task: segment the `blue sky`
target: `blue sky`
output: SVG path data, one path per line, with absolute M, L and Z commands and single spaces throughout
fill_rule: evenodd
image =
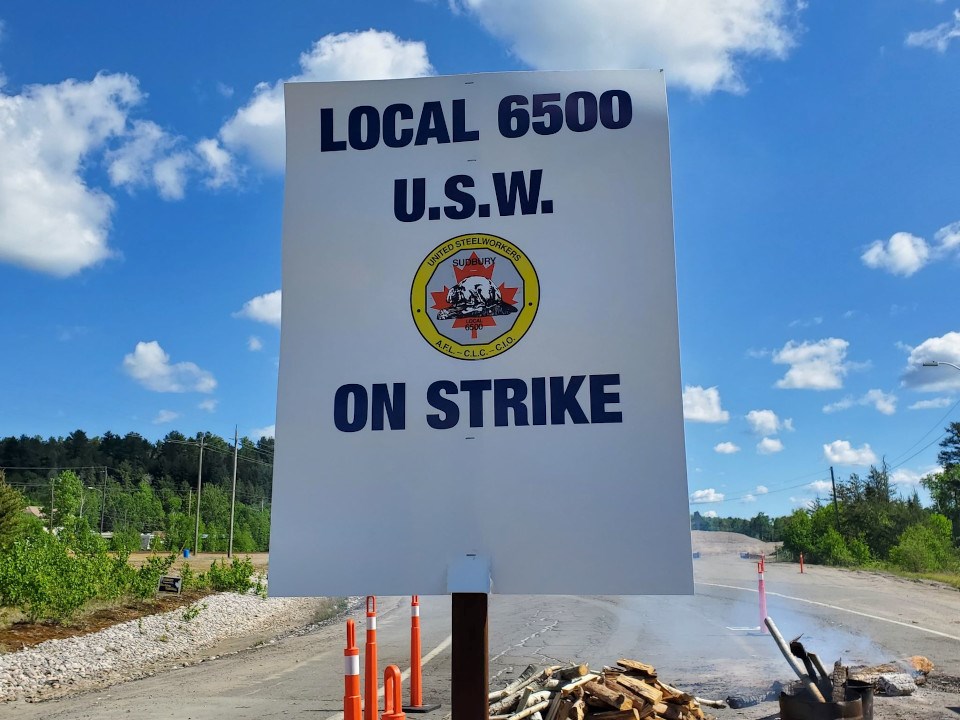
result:
M 783 514 L 825 492 L 831 464 L 841 479 L 887 458 L 904 493 L 936 465 L 937 441 L 946 422 L 960 419 L 960 370 L 917 367 L 925 359 L 960 363 L 957 280 L 960 257 L 960 142 L 960 10 L 955 0 L 879 0 L 868 4 L 774 0 L 676 0 L 670 3 L 621 0 L 414 0 L 201 4 L 185 12 L 161 5 L 35 1 L 5 3 L 0 10 L 0 294 L 4 309 L 0 358 L 0 435 L 134 432 L 156 439 L 173 429 L 256 436 L 274 424 L 278 351 L 283 145 L 281 81 L 360 79 L 507 70 L 664 67 L 669 88 L 682 366 L 691 508 L 725 515 Z

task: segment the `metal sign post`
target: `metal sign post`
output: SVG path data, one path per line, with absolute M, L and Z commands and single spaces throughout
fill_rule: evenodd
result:
M 484 593 L 452 593 L 452 638 L 451 689 L 451 711 L 453 720 L 488 720 L 489 655 L 488 644 L 488 595 Z

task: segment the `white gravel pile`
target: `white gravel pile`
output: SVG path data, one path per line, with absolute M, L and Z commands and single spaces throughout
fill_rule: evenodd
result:
M 142 676 L 150 665 L 159 661 L 190 657 L 224 639 L 266 629 L 287 615 L 309 611 L 317 603 L 315 598 L 265 598 L 252 594 L 222 593 L 206 597 L 191 605 L 167 613 L 145 617 L 113 626 L 96 633 L 66 639 L 50 640 L 32 648 L 0 655 L 0 701 L 35 698 L 67 689 L 91 687 Z

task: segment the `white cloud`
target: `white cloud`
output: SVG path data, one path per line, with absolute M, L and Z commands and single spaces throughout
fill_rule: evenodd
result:
M 806 5 L 785 0 L 734 0 L 722 3 L 711 0 L 672 0 L 668 2 L 637 2 L 633 0 L 608 0 L 600 4 L 591 0 L 458 0 L 457 6 L 473 14 L 488 31 L 508 43 L 514 54 L 534 69 L 551 70 L 608 68 L 665 68 L 667 81 L 701 94 L 717 90 L 745 92 L 741 66 L 746 59 L 761 57 L 784 59 L 795 43 L 793 25 L 795 10 Z
M 920 485 L 922 479 L 931 474 L 943 472 L 942 466 L 930 466 L 923 470 L 917 471 L 904 468 L 898 468 L 890 473 L 890 482 L 896 485 L 909 486 L 916 487 Z
M 163 198 L 171 200 L 182 200 L 190 169 L 195 161 L 194 156 L 189 153 L 175 150 L 181 142 L 154 122 L 139 120 L 134 122 L 120 146 L 105 153 L 108 175 L 113 186 L 132 188 L 154 186 Z
M 916 347 L 910 348 L 906 368 L 901 378 L 902 385 L 930 392 L 948 392 L 952 390 L 960 390 L 960 372 L 951 366 L 931 367 L 923 367 L 922 362 L 935 361 L 948 362 L 960 366 L 960 332 L 953 331 L 938 337 L 928 338 Z
M 702 512 L 702 517 L 707 518 L 716 518 L 718 517 L 718 513 L 714 510 L 710 510 L 703 513 Z
M 300 55 L 301 73 L 285 80 L 289 82 L 386 79 L 431 75 L 434 71 L 429 61 L 425 44 L 421 42 L 400 40 L 394 33 L 371 30 L 327 35 L 316 42 L 310 50 Z M 285 157 L 283 80 L 272 83 L 262 82 L 255 87 L 252 98 L 221 127 L 219 137 L 225 147 L 234 152 L 246 152 L 257 164 L 270 171 L 279 172 L 283 170 Z
M 108 235 L 114 203 L 101 189 L 88 186 L 81 173 L 84 166 L 112 140 L 122 136 L 126 129 L 128 110 L 142 99 L 136 79 L 126 75 L 100 75 L 89 82 L 68 80 L 56 85 L 26 86 L 19 95 L 6 95 L 0 86 L 0 260 L 58 276 L 65 277 L 102 262 L 113 254 L 108 245 Z
M 830 492 L 832 495 L 832 483 L 828 481 L 822 480 L 818 480 L 809 484 L 809 488 L 818 494 L 823 493 Z
M 162 409 L 152 421 L 155 424 L 163 424 L 171 422 L 180 417 L 180 413 L 173 411 Z
M 765 437 L 756 445 L 757 453 L 765 455 L 780 453 L 784 448 L 782 441 L 776 438 Z
M 281 320 L 282 291 L 278 290 L 255 297 L 245 303 L 241 310 L 233 314 L 236 317 L 242 317 L 280 327 Z
M 906 232 L 897 232 L 885 243 L 880 240 L 875 241 L 861 254 L 861 259 L 866 266 L 873 269 L 882 269 L 895 275 L 910 276 L 926 265 L 930 257 L 930 249 L 925 240 Z
M 852 447 L 850 441 L 838 440 L 831 443 L 823 445 L 824 456 L 828 462 L 839 465 L 860 465 L 864 466 L 874 464 L 878 459 L 868 443 L 859 448 Z
M 213 398 L 209 398 L 200 402 L 197 407 L 201 409 L 211 413 L 215 411 L 218 405 L 218 400 Z
M 261 428 L 257 428 L 251 429 L 249 436 L 251 439 L 258 440 L 262 437 L 275 438 L 275 424 L 274 424 Z
M 782 421 L 782 427 L 785 431 L 792 432 L 795 430 L 792 418 L 787 418 Z
M 102 188 L 92 185 L 86 169 L 104 164 L 109 185 L 129 189 L 152 187 L 165 199 L 182 199 L 188 177 L 197 160 L 192 151 L 179 149 L 183 141 L 151 121 L 130 119 L 131 113 L 145 99 L 135 76 L 100 73 L 92 81 L 66 80 L 57 84 L 25 86 L 19 94 L 4 94 L 1 74 L 0 78 L 0 260 L 60 277 L 70 276 L 114 256 L 108 241 L 115 201 Z
M 848 409 L 855 405 L 862 406 L 873 406 L 880 414 L 890 415 L 894 414 L 896 410 L 897 397 L 892 394 L 886 393 L 879 389 L 872 389 L 856 400 L 853 396 L 848 396 L 834 403 L 823 406 L 823 413 L 832 413 Z
M 211 393 L 216 387 L 216 381 L 211 373 L 200 368 L 192 362 L 181 362 L 171 365 L 169 356 L 155 340 L 150 342 L 138 342 L 134 352 L 125 356 L 123 362 L 124 371 L 146 388 L 158 392 L 194 392 Z
M 788 327 L 810 327 L 822 324 L 823 318 L 818 316 L 808 319 L 797 319 L 790 322 Z
M 916 402 L 908 407 L 909 410 L 940 409 L 947 407 L 953 404 L 954 400 L 948 397 L 940 397 L 927 400 L 923 400 Z
M 235 184 L 239 174 L 233 156 L 223 148 L 218 140 L 208 138 L 195 143 L 194 149 L 199 159 L 199 163 L 206 173 L 205 184 L 209 187 L 215 189 Z
M 884 270 L 892 274 L 909 277 L 930 263 L 955 255 L 960 249 L 960 220 L 940 228 L 934 235 L 934 243 L 930 244 L 924 239 L 905 232 L 897 232 L 885 243 L 879 239 L 868 246 L 861 256 L 861 260 L 867 267 Z
M 746 418 L 753 432 L 760 435 L 772 435 L 777 433 L 781 426 L 781 421 L 773 410 L 763 409 L 765 410 L 753 410 L 748 413 Z
M 217 92 L 222 96 L 226 98 L 229 98 L 233 96 L 235 91 L 233 87 L 226 84 L 218 81 L 216 85 Z
M 733 454 L 739 452 L 741 448 L 733 443 L 731 442 L 721 442 L 714 447 L 714 451 L 720 454 Z
M 726 423 L 729 419 L 729 412 L 722 409 L 720 395 L 716 386 L 706 389 L 700 386 L 685 386 L 682 396 L 684 419 L 693 422 L 716 423 Z
M 255 352 L 262 350 L 263 346 L 262 340 L 256 336 L 249 336 L 247 343 L 248 350 Z
M 758 485 L 755 490 L 754 492 L 759 495 L 764 494 L 768 494 L 769 490 L 766 486 L 760 485 Z
M 773 363 L 791 365 L 784 377 L 776 382 L 776 387 L 788 389 L 813 389 L 817 390 L 836 389 L 842 387 L 843 378 L 850 368 L 850 364 L 844 361 L 849 343 L 845 340 L 837 338 L 828 338 L 815 342 L 805 341 L 801 344 L 791 340 L 780 350 L 773 354 Z
M 814 508 L 814 500 L 810 498 L 798 497 L 791 496 L 789 499 L 791 506 L 796 509 L 802 509 L 809 510 Z
M 709 488 L 704 490 L 698 490 L 690 495 L 690 500 L 691 504 L 716 503 L 724 501 L 724 494 L 717 492 L 712 488 Z
M 951 41 L 960 37 L 960 9 L 956 9 L 953 15 L 953 20 L 942 23 L 933 28 L 909 33 L 905 42 L 907 46 L 924 48 L 934 50 L 942 54 L 946 52 Z
M 756 502 L 757 498 L 752 494 L 747 493 L 741 500 L 741 502 L 746 503 L 751 503 Z

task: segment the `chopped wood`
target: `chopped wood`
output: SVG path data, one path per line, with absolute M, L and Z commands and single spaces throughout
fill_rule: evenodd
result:
M 550 700 L 545 700 L 543 701 L 531 706 L 512 715 L 505 716 L 505 720 L 522 720 L 548 707 L 550 703 Z
M 612 689 L 595 681 L 584 684 L 584 689 L 589 697 L 599 700 L 604 704 L 617 711 L 625 711 L 633 708 L 633 701 L 621 692 Z
M 564 685 L 560 689 L 562 694 L 566 695 L 573 691 L 576 688 L 589 682 L 597 680 L 600 676 L 595 674 L 590 674 L 580 677 Z
M 640 720 L 640 716 L 639 711 L 631 707 L 630 709 L 611 711 L 591 714 L 591 720 Z
M 581 664 L 561 669 L 555 673 L 552 677 L 558 677 L 563 680 L 569 680 L 587 675 L 589 672 L 589 668 L 587 664 Z
M 709 707 L 719 709 L 724 709 L 728 706 L 722 701 L 695 697 L 694 699 L 699 706 L 704 707 Z
M 639 672 L 645 674 L 650 677 L 657 677 L 657 670 L 652 666 L 635 660 L 627 659 L 618 659 L 617 664 L 626 669 Z
M 643 681 L 633 677 L 622 675 L 617 678 L 616 682 L 620 685 L 643 697 L 647 702 L 656 703 L 660 702 L 663 698 L 663 692 L 651 685 Z
M 501 690 L 490 692 L 488 696 L 488 700 L 499 700 L 511 694 L 516 690 L 522 688 L 528 681 L 532 682 L 537 674 L 537 667 L 530 663 L 518 677 L 518 678 Z
M 571 705 L 568 714 L 568 720 L 585 720 L 586 712 L 586 707 L 585 702 L 581 699 L 579 699 Z
M 653 666 L 635 660 L 621 659 L 616 667 L 605 667 L 602 674 L 590 673 L 586 664 L 574 664 L 549 668 L 538 673 L 531 671 L 526 678 L 520 677 L 502 690 L 490 693 L 489 715 L 491 720 L 706 720 L 699 701 L 695 696 L 659 680 Z M 703 700 L 703 704 L 723 708 L 723 702 Z

